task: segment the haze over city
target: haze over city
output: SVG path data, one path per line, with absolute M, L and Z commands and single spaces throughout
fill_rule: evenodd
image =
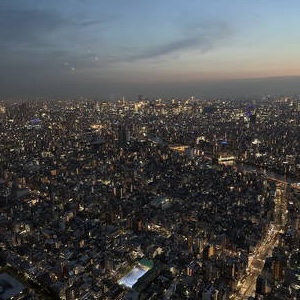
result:
M 136 97 L 138 93 L 152 97 L 181 97 L 190 93 L 210 97 L 251 95 L 263 93 L 271 93 L 298 92 L 300 69 L 299 55 L 300 45 L 298 35 L 300 2 L 295 0 L 286 1 L 274 0 L 255 1 L 225 0 L 203 1 L 158 1 L 119 0 L 107 1 L 79 0 L 70 1 L 2 0 L 0 4 L 0 36 L 1 40 L 0 81 L 0 98 L 43 97 L 66 97 L 89 96 L 104 99 L 114 99 L 124 94 L 128 97 Z

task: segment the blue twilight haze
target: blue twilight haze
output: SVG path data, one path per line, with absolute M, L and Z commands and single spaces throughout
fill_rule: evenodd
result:
M 235 88 L 235 93 L 241 93 L 252 87 L 262 91 L 261 81 L 256 78 L 293 76 L 279 81 L 284 88 L 293 90 L 299 83 L 300 67 L 300 43 L 298 31 L 300 27 L 300 1 L 294 0 L 229 0 L 155 0 L 149 1 L 135 0 L 0 0 L 0 34 L 1 42 L 0 79 L 1 97 L 54 96 L 76 96 L 81 95 L 113 98 L 123 93 L 132 97 L 140 93 L 155 96 L 160 93 L 183 95 L 190 92 L 214 91 L 216 95 L 224 93 L 230 94 Z M 265 86 L 270 90 L 277 84 L 273 79 L 264 79 Z M 246 81 L 242 78 L 252 78 Z

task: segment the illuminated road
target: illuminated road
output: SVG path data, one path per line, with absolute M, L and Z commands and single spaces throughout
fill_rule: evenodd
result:
M 277 242 L 277 236 L 278 230 L 273 225 L 262 242 L 259 243 L 255 249 L 252 256 L 250 258 L 249 256 L 248 272 L 245 278 L 238 286 L 239 291 L 237 296 L 232 299 L 248 299 L 249 296 L 254 296 L 255 292 L 256 284 L 256 280 L 258 276 L 261 272 L 263 268 L 265 259 L 270 255 L 273 249 Z
M 238 300 L 248 299 L 249 296 L 254 296 L 256 287 L 256 280 L 258 276 L 261 272 L 263 268 L 264 264 L 266 258 L 271 255 L 273 248 L 276 246 L 278 238 L 278 234 L 284 225 L 286 218 L 285 213 L 285 206 L 286 202 L 284 182 L 279 182 L 274 197 L 275 207 L 274 211 L 275 215 L 275 224 L 270 224 L 269 230 L 265 236 L 256 247 L 254 251 L 252 256 L 249 256 L 249 261 L 246 275 L 242 281 L 238 283 L 238 292 L 231 298 Z
M 292 178 L 272 172 L 266 170 L 262 170 L 253 166 L 241 163 L 238 163 L 234 165 L 236 169 L 240 169 L 247 172 L 255 171 L 259 172 L 263 172 L 267 180 L 275 182 L 277 186 L 276 192 L 274 196 L 274 204 L 275 202 L 274 215 L 275 219 L 274 224 L 270 224 L 269 231 L 258 244 L 253 252 L 252 256 L 249 257 L 248 267 L 246 276 L 237 284 L 237 292 L 231 296 L 231 299 L 240 300 L 248 299 L 251 296 L 255 296 L 256 284 L 256 279 L 261 272 L 266 258 L 272 254 L 272 250 L 277 244 L 279 233 L 283 228 L 287 219 L 286 206 L 287 202 L 286 195 L 286 190 L 288 183 L 290 188 L 300 189 L 300 184 L 297 184 L 296 180 Z

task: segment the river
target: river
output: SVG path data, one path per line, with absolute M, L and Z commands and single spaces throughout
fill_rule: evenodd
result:
M 294 178 L 289 176 L 287 176 L 270 171 L 259 167 L 255 167 L 255 166 L 242 163 L 235 163 L 232 165 L 239 169 L 251 172 L 252 171 L 256 171 L 256 172 L 264 174 L 268 178 L 284 182 L 290 184 L 294 184 L 298 182 L 300 181 L 300 180 L 298 181 Z

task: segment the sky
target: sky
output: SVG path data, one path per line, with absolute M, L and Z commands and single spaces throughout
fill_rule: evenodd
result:
M 300 25 L 300 0 L 150 0 L 0 0 L 0 97 L 74 97 L 83 96 L 107 99 L 113 99 L 122 95 L 136 99 L 139 94 L 149 97 L 170 96 L 181 97 L 190 95 L 219 97 L 223 95 L 281 92 L 300 92 L 300 61 L 299 57 L 300 49 L 299 29 Z

